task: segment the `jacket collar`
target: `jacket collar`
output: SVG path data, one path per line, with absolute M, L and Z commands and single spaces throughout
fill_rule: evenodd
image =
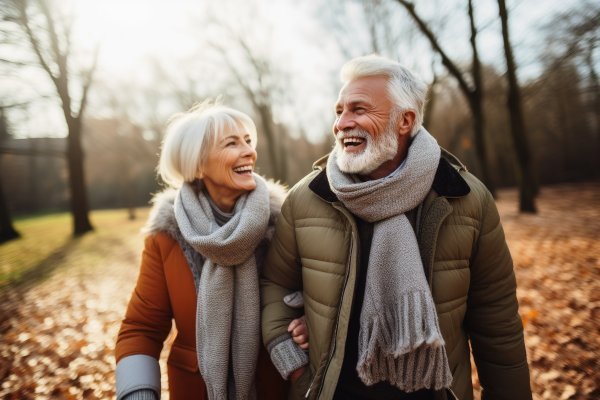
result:
M 447 158 L 449 158 L 453 161 L 459 163 L 458 168 L 465 170 L 467 169 L 451 154 L 442 149 L 442 156 L 436 172 L 432 186 L 432 190 L 436 192 L 439 196 L 453 198 L 463 197 L 470 192 L 470 188 L 459 172 L 450 162 Z M 309 188 L 317 195 L 327 202 L 335 202 L 339 200 L 335 194 L 331 191 L 325 167 L 317 167 L 322 169 L 310 183 Z M 317 161 L 314 165 L 324 165 L 326 158 Z

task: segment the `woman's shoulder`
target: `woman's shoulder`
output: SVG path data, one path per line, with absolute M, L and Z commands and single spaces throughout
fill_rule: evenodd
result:
M 270 211 L 272 218 L 276 219 L 279 215 L 281 210 L 282 205 L 287 195 L 287 187 L 280 183 L 271 179 L 265 179 L 269 194 Z
M 174 211 L 174 204 L 177 193 L 176 189 L 170 188 L 154 195 L 151 201 L 152 207 L 147 221 L 145 225 L 142 229 L 142 232 L 148 236 L 163 234 L 174 238 L 178 231 L 178 227 Z

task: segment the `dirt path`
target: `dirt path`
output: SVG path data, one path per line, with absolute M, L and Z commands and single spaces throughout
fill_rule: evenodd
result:
M 539 200 L 539 215 L 519 215 L 516 211 L 516 192 L 503 191 L 498 203 L 506 234 L 515 262 L 519 286 L 518 293 L 525 327 L 526 343 L 532 371 L 532 383 L 536 399 L 585 399 L 600 398 L 600 376 L 597 359 L 600 354 L 600 245 L 600 184 L 544 187 Z M 1 323 L 0 362 L 0 399 L 104 399 L 114 397 L 114 358 L 112 354 L 116 333 L 137 274 L 137 268 L 142 238 L 133 234 L 126 240 L 97 246 L 97 254 L 90 259 L 89 251 L 80 254 L 76 249 L 60 258 L 62 262 L 77 266 L 79 256 L 87 268 L 72 267 L 57 270 L 47 281 L 32 288 L 11 293 L 2 303 L 3 319 Z

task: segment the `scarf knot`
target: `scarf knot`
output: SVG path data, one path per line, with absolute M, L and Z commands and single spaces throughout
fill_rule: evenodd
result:
M 374 224 L 372 245 L 370 250 L 363 304 L 360 317 L 358 375 L 367 386 L 385 380 L 406 392 L 412 392 L 423 388 L 438 389 L 451 386 L 452 378 L 432 296 L 426 281 L 416 236 L 405 213 L 417 207 L 424 199 L 431 188 L 439 162 L 441 151 L 436 141 L 423 127 L 412 140 L 403 166 L 390 175 L 376 180 L 356 183 L 349 175 L 342 172 L 337 165 L 335 151 L 331 155 L 327 164 L 327 174 L 331 189 L 346 208 L 359 217 Z

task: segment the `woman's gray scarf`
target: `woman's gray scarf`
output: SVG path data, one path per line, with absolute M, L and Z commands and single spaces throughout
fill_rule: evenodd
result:
M 337 165 L 334 151 L 327 162 L 327 174 L 331 188 L 346 208 L 359 217 L 374 224 L 373 239 L 369 258 L 364 299 L 360 318 L 358 375 L 367 386 L 385 380 L 406 392 L 427 388 L 438 390 L 450 386 L 452 378 L 432 296 L 426 280 L 415 233 L 405 213 L 419 205 L 430 190 L 440 160 L 440 149 L 436 141 L 423 127 L 413 139 L 403 166 L 393 174 L 380 179 L 356 183 L 350 175 L 341 172 Z
M 174 206 L 175 216 L 180 230 L 185 240 L 205 258 L 198 289 L 196 327 L 198 361 L 200 370 L 207 387 L 209 399 L 252 399 L 256 397 L 254 380 L 260 341 L 260 305 L 258 275 L 254 252 L 266 233 L 270 214 L 269 197 L 267 186 L 263 179 L 255 174 L 256 189 L 242 196 L 237 200 L 233 217 L 224 225 L 219 227 L 215 220 L 209 201 L 202 190 L 198 193 L 191 184 L 185 183 L 178 193 Z

